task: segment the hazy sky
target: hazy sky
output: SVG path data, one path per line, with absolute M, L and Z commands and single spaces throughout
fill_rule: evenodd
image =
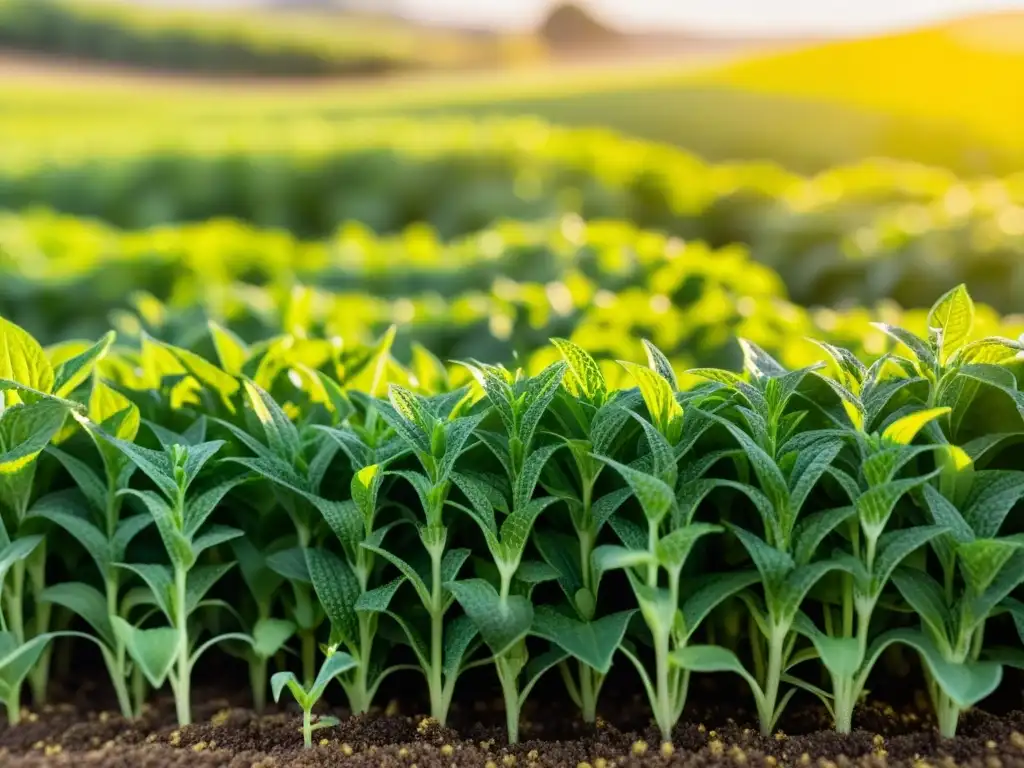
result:
M 827 31 L 831 32 L 875 30 L 916 24 L 958 15 L 989 10 L 1024 9 L 1024 0 L 585 0 L 592 6 L 620 23 L 632 26 L 652 26 L 664 24 L 738 31 L 779 32 Z M 364 6 L 378 4 L 401 8 L 412 15 L 440 22 L 460 21 L 470 25 L 492 24 L 519 26 L 534 22 L 552 0 L 360 0 Z M 259 0 L 134 0 L 139 3 L 217 7 L 252 5 Z

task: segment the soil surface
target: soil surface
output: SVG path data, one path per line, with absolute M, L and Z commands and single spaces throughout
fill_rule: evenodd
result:
M 453 707 L 450 729 L 394 702 L 369 716 L 351 717 L 343 710 L 323 710 L 342 718 L 341 725 L 314 732 L 314 748 L 303 750 L 298 711 L 283 705 L 260 717 L 245 707 L 244 694 L 225 694 L 198 689 L 194 698 L 195 725 L 177 729 L 170 699 L 159 700 L 138 722 L 129 722 L 108 711 L 96 711 L 100 692 L 87 690 L 60 697 L 67 702 L 27 713 L 21 725 L 0 728 L 0 767 L 15 768 L 34 766 L 106 766 L 132 768 L 163 768 L 173 766 L 229 766 L 233 768 L 283 768 L 287 766 L 318 766 L 454 768 L 605 768 L 635 766 L 746 766 L 841 768 L 904 765 L 913 768 L 953 768 L 957 766 L 1000 768 L 1024 767 L 1024 711 L 970 712 L 962 720 L 958 738 L 945 743 L 937 737 L 921 700 L 899 707 L 877 706 L 859 711 L 854 734 L 842 737 L 830 731 L 824 710 L 794 702 L 779 731 L 766 738 L 759 735 L 751 712 L 735 704 L 743 699 L 731 692 L 693 691 L 697 704 L 685 714 L 670 746 L 661 744 L 641 697 L 612 701 L 612 689 L 602 697 L 606 709 L 617 710 L 615 717 L 586 728 L 563 699 L 538 695 L 524 714 L 521 745 L 506 745 L 501 704 L 487 695 L 474 706 Z

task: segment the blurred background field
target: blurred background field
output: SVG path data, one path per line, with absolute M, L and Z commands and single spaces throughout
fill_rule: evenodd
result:
M 1024 7 L 971 13 L 981 2 L 937 2 L 912 25 L 900 17 L 864 30 L 832 25 L 756 24 L 795 11 L 792 0 L 757 5 L 747 24 L 713 28 L 658 17 L 656 3 L 539 3 L 530 18 L 476 21 L 472 4 L 447 0 L 448 16 L 425 19 L 422 3 L 322 2 L 196 6 L 90 0 L 0 0 L 0 312 L 49 342 L 96 335 L 113 324 L 129 339 L 143 330 L 198 349 L 209 343 L 205 320 L 218 320 L 250 341 L 277 333 L 332 336 L 364 344 L 397 323 L 396 355 L 409 359 L 421 344 L 438 356 L 526 362 L 549 335 L 570 336 L 607 359 L 636 356 L 639 335 L 651 338 L 681 365 L 736 363 L 736 335 L 753 339 L 795 365 L 817 355 L 805 335 L 826 336 L 865 353 L 879 353 L 886 342 L 869 321 L 881 318 L 921 327 L 924 307 L 960 281 L 985 305 L 978 331 L 1017 335 L 1024 326 L 1024 187 Z M 646 7 L 651 21 L 643 26 L 615 6 Z

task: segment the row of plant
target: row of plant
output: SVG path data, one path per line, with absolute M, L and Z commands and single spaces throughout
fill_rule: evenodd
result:
M 393 29 L 361 19 L 325 16 L 300 25 L 286 15 L 247 15 L 132 8 L 123 4 L 82 2 L 78 0 L 3 0 L 0 4 L 0 46 L 43 54 L 191 73 L 266 76 L 314 76 L 378 74 L 446 63 L 467 63 L 461 60 L 499 58 L 497 50 L 488 51 L 487 45 L 458 35 L 426 35 L 428 43 L 417 48 L 414 34 L 395 25 Z
M 472 360 L 445 364 L 423 352 L 415 374 L 390 355 L 391 333 L 370 348 L 287 334 L 250 346 L 214 325 L 212 359 L 143 335 L 138 345 L 70 343 L 46 350 L 14 323 L 0 322 L 0 500 L 3 510 L 0 694 L 14 723 L 27 679 L 36 704 L 44 702 L 53 651 L 97 645 L 125 716 L 136 714 L 153 689 L 171 686 L 180 722 L 190 722 L 192 671 L 208 651 L 229 651 L 248 663 L 256 705 L 288 688 L 303 707 L 306 744 L 315 726 L 310 709 L 336 678 L 355 713 L 368 710 L 384 677 L 422 673 L 431 716 L 444 723 L 461 675 L 472 668 L 491 667 L 503 692 L 510 740 L 517 740 L 520 707 L 541 675 L 558 672 L 585 721 L 595 721 L 603 682 L 614 663 L 636 669 L 663 737 L 670 740 L 693 674 L 731 671 L 748 683 L 762 732 L 771 732 L 794 693 L 818 695 L 844 733 L 883 653 L 919 660 L 940 730 L 951 738 L 961 712 L 981 702 L 999 685 L 1003 666 L 1021 664 L 1021 605 L 1014 596 L 1024 574 L 1015 509 L 1024 493 L 1024 473 L 1015 459 L 1024 402 L 1016 377 L 1023 344 L 1003 337 L 976 338 L 973 302 L 958 286 L 929 311 L 926 338 L 883 324 L 893 348 L 869 361 L 823 341 L 819 363 L 791 370 L 747 341 L 743 373 L 713 367 L 676 371 L 655 345 L 646 342 L 647 365 L 621 361 L 624 386 L 616 388 L 590 353 L 563 338 L 552 341 L 558 359 L 534 375 Z
M 740 242 L 783 277 L 793 299 L 802 305 L 870 302 L 889 297 L 904 306 L 925 308 L 944 290 L 961 281 L 977 279 L 978 297 L 1004 311 L 1014 311 L 1024 184 L 1012 179 L 965 183 L 941 170 L 870 162 L 805 179 L 765 164 L 711 165 L 670 147 L 626 140 L 608 133 L 560 129 L 529 121 L 297 123 L 271 120 L 252 125 L 171 132 L 165 141 L 143 129 L 138 136 L 52 153 L 20 147 L 0 163 L 0 205 L 16 211 L 37 203 L 74 215 L 97 217 L 119 227 L 134 228 L 223 217 L 290 231 L 297 238 L 330 238 L 347 222 L 359 222 L 384 235 L 427 224 L 444 240 L 477 232 L 501 219 L 544 220 L 571 213 L 587 219 L 620 218 L 642 227 L 719 246 Z M 276 233 L 267 234 L 274 250 L 312 251 L 325 246 L 290 242 Z M 52 225 L 99 240 L 95 225 L 58 220 Z M 236 230 L 237 242 L 265 237 L 264 229 Z M 28 224 L 31 230 L 45 225 L 45 218 Z M 195 228 L 186 228 L 179 237 L 194 237 Z M 922 281 L 922 270 L 937 277 Z

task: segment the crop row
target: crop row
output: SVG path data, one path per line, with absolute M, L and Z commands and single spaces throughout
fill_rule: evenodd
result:
M 604 132 L 560 129 L 531 121 L 294 123 L 270 121 L 236 131 L 225 125 L 162 140 L 154 134 L 51 152 L 26 148 L 0 158 L 0 206 L 16 211 L 35 204 L 133 229 L 221 217 L 289 231 L 299 238 L 329 238 L 344 222 L 359 222 L 384 235 L 427 224 L 446 240 L 478 231 L 501 219 L 542 220 L 570 213 L 589 219 L 615 218 L 716 247 L 739 242 L 782 276 L 794 301 L 805 306 L 873 302 L 887 297 L 904 306 L 925 308 L 948 287 L 970 279 L 980 299 L 1003 311 L 1017 310 L 1024 187 L 1018 178 L 967 183 L 936 169 L 875 163 L 834 170 L 813 178 L 797 177 L 771 165 L 710 165 L 674 148 L 627 140 Z
M 0 258 L 0 312 L 46 342 L 98 336 L 112 324 L 124 339 L 137 339 L 140 330 L 190 348 L 204 329 L 203 319 L 214 319 L 248 342 L 289 331 L 367 343 L 393 324 L 400 328 L 395 348 L 407 355 L 414 341 L 443 358 L 474 358 L 492 362 L 519 360 L 533 372 L 550 336 L 571 337 L 603 361 L 629 356 L 637 335 L 653 340 L 677 367 L 740 365 L 739 337 L 749 338 L 790 365 L 803 365 L 817 350 L 804 337 L 824 337 L 863 356 L 882 352 L 886 338 L 869 324 L 880 319 L 924 330 L 924 311 L 904 313 L 890 308 L 807 311 L 787 301 L 781 279 L 736 246 L 715 250 L 615 221 L 584 223 L 571 216 L 555 223 L 503 223 L 451 243 L 442 243 L 427 229 L 412 226 L 401 235 L 379 238 L 352 224 L 326 242 L 303 243 L 284 232 L 256 230 L 228 221 L 123 234 L 100 224 L 46 213 L 0 220 L 4 251 Z M 977 332 L 1015 336 L 1024 330 L 1024 322 L 978 307 Z
M 416 47 L 414 35 L 398 27 L 376 29 L 368 20 L 332 18 L 328 15 L 299 26 L 287 15 L 248 18 L 242 15 L 199 14 L 90 3 L 79 0 L 1 0 L 0 5 L 0 45 L 10 48 L 89 61 L 109 62 L 172 71 L 212 74 L 291 76 L 313 76 L 378 74 L 462 59 L 497 57 L 498 42 L 479 43 L 454 35 L 439 34 Z M 444 45 L 448 50 L 431 50 Z
M 614 663 L 636 670 L 663 738 L 670 739 L 693 674 L 733 672 L 748 685 L 762 732 L 770 733 L 796 691 L 820 697 L 839 731 L 846 733 L 883 653 L 919 659 L 941 734 L 952 737 L 962 712 L 984 700 L 1000 683 L 1003 665 L 1020 665 L 1024 606 L 1014 597 L 1024 575 L 1015 510 L 1024 494 L 1024 475 L 1014 449 L 1024 405 L 1017 383 L 1022 343 L 1002 338 L 973 339 L 974 305 L 962 286 L 947 293 L 929 312 L 927 338 L 883 325 L 899 348 L 866 364 L 837 346 L 822 344 L 819 364 L 790 370 L 748 341 L 742 373 L 708 367 L 677 372 L 655 345 L 646 342 L 647 365 L 620 362 L 626 386 L 615 387 L 587 351 L 563 338 L 552 341 L 557 360 L 533 375 L 469 361 L 451 367 L 421 359 L 419 376 L 392 358 L 389 335 L 370 347 L 287 334 L 248 346 L 217 325 L 209 327 L 216 353 L 211 359 L 143 335 L 138 345 L 72 343 L 45 350 L 16 324 L 0 322 L 2 577 L 1 695 L 16 722 L 26 680 L 37 704 L 44 702 L 52 651 L 87 642 L 99 647 L 125 716 L 137 713 L 151 690 L 171 685 L 180 722 L 190 722 L 192 670 L 207 652 L 230 652 L 249 665 L 256 705 L 289 689 L 303 709 L 307 745 L 315 726 L 309 711 L 336 678 L 354 712 L 366 712 L 386 675 L 422 673 L 431 717 L 444 723 L 462 672 L 491 667 L 503 691 L 510 741 L 517 738 L 520 707 L 539 677 L 558 668 L 583 720 L 595 721 L 604 681 Z M 298 666 L 288 666 L 284 648 L 298 649 Z

